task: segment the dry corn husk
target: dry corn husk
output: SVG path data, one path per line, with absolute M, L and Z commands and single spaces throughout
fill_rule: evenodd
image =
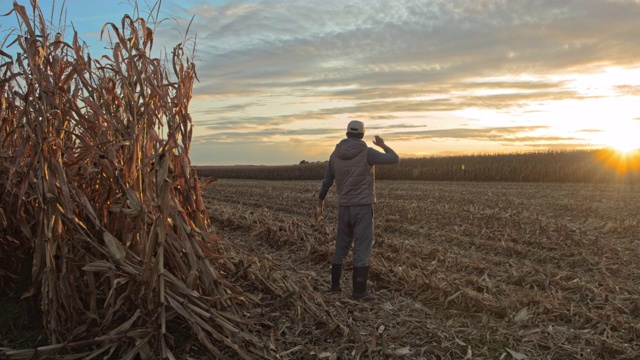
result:
M 54 358 L 89 358 L 107 354 L 119 358 L 175 358 L 174 329 L 182 328 L 220 358 L 272 357 L 276 352 L 246 332 L 247 328 L 238 304 L 246 304 L 249 297 L 223 279 L 229 263 L 211 259 L 225 257 L 216 242 L 200 193 L 199 179 L 188 160 L 193 126 L 188 109 L 196 76 L 195 66 L 182 43 L 174 47 L 166 61 L 151 57 L 154 30 L 146 19 L 125 15 L 119 23 L 107 23 L 102 30 L 103 39 L 110 39 L 111 53 L 98 60 L 92 59 L 75 31 L 69 38 L 54 33 L 35 1 L 29 9 L 16 3 L 8 15 L 18 18 L 17 36 L 9 43 L 21 53 L 15 57 L 0 51 L 0 89 L 2 104 L 0 111 L 0 185 L 4 193 L 0 200 L 1 287 L 10 286 L 21 258 L 27 253 L 33 253 L 32 284 L 23 297 L 36 296 L 40 299 L 43 321 L 50 346 L 38 348 L 37 354 Z M 2 349 L 0 357 L 13 359 L 31 358 L 37 351 Z

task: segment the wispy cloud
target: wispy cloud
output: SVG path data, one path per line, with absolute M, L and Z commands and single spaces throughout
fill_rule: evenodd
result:
M 265 1 L 255 4 L 231 3 L 219 8 L 207 6 L 186 9 L 185 17 L 191 13 L 197 14 L 195 30 L 199 35 L 201 64 L 199 72 L 204 75 L 201 90 L 206 93 L 253 94 L 256 88 L 268 89 L 280 86 L 339 86 L 358 85 L 363 88 L 382 86 L 412 86 L 416 84 L 450 84 L 473 78 L 525 72 L 536 74 L 554 73 L 558 71 L 583 71 L 587 67 L 614 59 L 620 65 L 634 65 L 640 50 L 635 44 L 640 32 L 636 24 L 640 9 L 638 2 L 590 0 L 577 2 L 533 1 L 393 1 Z M 225 84 L 233 80 L 238 81 L 237 87 L 228 88 Z

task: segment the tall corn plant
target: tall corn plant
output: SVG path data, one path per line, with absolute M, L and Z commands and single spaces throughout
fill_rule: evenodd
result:
M 247 300 L 221 275 L 231 267 L 216 243 L 201 196 L 199 181 L 189 162 L 192 122 L 188 110 L 196 71 L 182 44 L 176 45 L 166 63 L 150 56 L 154 32 L 144 19 L 124 15 L 120 24 L 108 23 L 101 30 L 112 37 L 112 53 L 97 60 L 92 59 L 75 33 L 69 43 L 59 34 L 51 34 L 36 0 L 31 2 L 31 13 L 15 2 L 11 13 L 19 20 L 19 33 L 10 44 L 21 50 L 15 58 L 3 50 L 1 63 L 0 156 L 0 209 L 1 247 L 17 251 L 33 251 L 32 286 L 23 296 L 38 296 L 50 345 L 37 350 L 41 354 L 58 358 L 104 356 L 123 358 L 174 358 L 171 329 L 187 327 L 215 357 L 253 358 L 257 356 L 271 357 L 268 348 L 243 330 L 238 304 Z M 3 351 L 7 358 L 30 358 L 33 350 Z M 11 253 L 1 253 L 2 261 L 12 258 Z

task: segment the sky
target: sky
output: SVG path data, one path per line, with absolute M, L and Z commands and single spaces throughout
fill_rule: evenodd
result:
M 371 147 L 374 134 L 378 135 L 402 157 L 520 152 L 611 147 L 627 150 L 640 147 L 640 0 L 281 0 L 243 1 L 165 0 L 160 3 L 160 25 L 155 37 L 154 49 L 171 48 L 186 37 L 194 47 L 198 81 L 194 86 L 190 112 L 195 123 L 190 157 L 193 165 L 272 165 L 327 160 L 335 145 L 344 137 L 348 121 L 355 119 L 365 122 L 365 139 Z M 115 0 L 66 0 L 66 18 L 89 45 L 93 57 L 106 47 L 99 37 L 104 22 L 119 22 L 124 14 L 132 14 L 131 2 Z M 141 16 L 145 17 L 154 1 L 137 1 Z M 10 17 L 0 18 L 0 33 L 6 33 L 12 22 Z M 0 3 L 1 14 L 9 12 L 12 3 L 4 0 Z M 52 9 L 52 0 L 39 0 L 42 10 Z M 64 1 L 58 0 L 55 5 L 59 9 Z

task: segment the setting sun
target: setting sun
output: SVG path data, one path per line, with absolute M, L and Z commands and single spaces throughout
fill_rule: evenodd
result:
M 631 136 L 631 134 L 620 134 L 609 142 L 606 144 L 610 147 L 621 153 L 629 153 L 638 148 L 638 139 Z
M 628 120 L 626 121 L 614 121 L 607 125 L 606 129 L 596 135 L 593 140 L 595 144 L 604 145 L 612 151 L 601 152 L 599 157 L 601 162 L 608 167 L 615 168 L 619 174 L 633 172 L 640 170 L 640 143 L 637 136 L 640 132 L 640 121 L 634 120 Z
M 602 142 L 602 144 L 615 150 L 622 153 L 629 153 L 640 148 L 640 142 L 637 135 L 640 133 L 640 124 L 634 124 L 624 123 L 608 130 L 603 131 L 598 140 Z

